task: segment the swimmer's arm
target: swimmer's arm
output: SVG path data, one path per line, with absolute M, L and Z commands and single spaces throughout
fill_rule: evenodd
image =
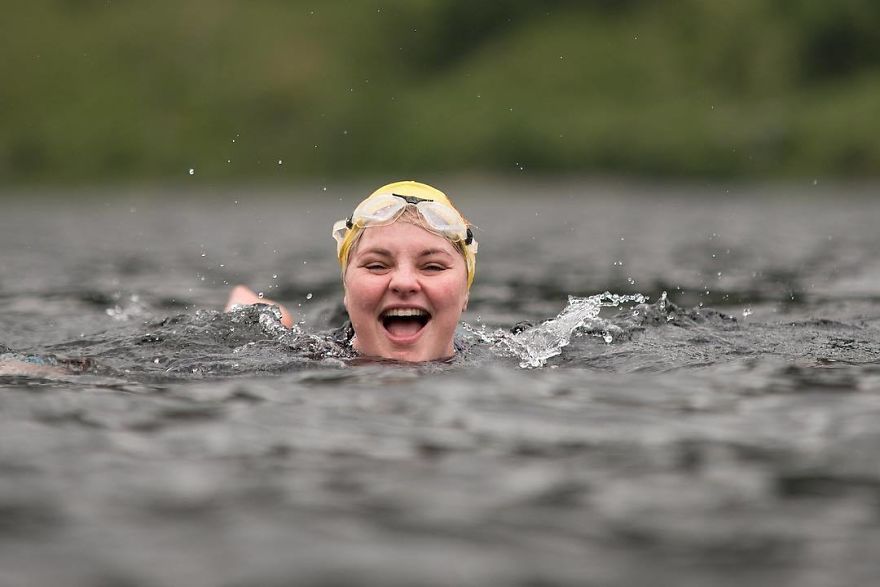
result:
M 270 299 L 262 298 L 251 289 L 243 285 L 237 285 L 231 291 L 224 309 L 225 312 L 232 310 L 234 306 L 243 305 L 264 304 L 273 305 L 278 307 L 282 315 L 281 322 L 286 328 L 291 328 L 294 322 L 293 317 L 286 307 Z
M 68 374 L 71 372 L 57 366 L 36 364 L 15 359 L 0 359 L 0 375 L 24 375 L 38 377 L 50 377 Z

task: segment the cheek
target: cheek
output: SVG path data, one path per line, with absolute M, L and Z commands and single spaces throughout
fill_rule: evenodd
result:
M 466 286 L 458 279 L 453 279 L 439 287 L 435 296 L 441 306 L 453 310 L 463 310 L 467 303 L 468 296 Z
M 375 279 L 370 279 L 371 276 L 359 276 L 350 283 L 345 283 L 345 294 L 344 301 L 346 308 L 358 310 L 359 309 L 370 310 L 377 304 L 383 293 L 384 289 L 380 281 Z

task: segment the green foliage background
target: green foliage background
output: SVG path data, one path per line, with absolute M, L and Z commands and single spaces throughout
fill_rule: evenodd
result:
M 493 0 L 302 1 L 298 0 L 30 0 L 5 6 L 0 75 L 0 182 L 10 184 L 183 179 L 193 167 L 201 178 L 269 180 L 454 171 L 741 177 L 877 177 L 880 165 L 880 2 L 869 0 Z

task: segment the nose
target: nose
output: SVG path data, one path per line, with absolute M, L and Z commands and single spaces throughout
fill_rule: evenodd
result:
M 389 285 L 389 289 L 396 294 L 403 296 L 411 295 L 417 293 L 421 288 L 417 273 L 414 268 L 405 266 L 399 266 L 394 269 L 391 275 L 391 279 Z

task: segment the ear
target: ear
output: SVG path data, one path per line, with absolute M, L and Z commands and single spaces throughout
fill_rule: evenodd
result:
M 469 298 L 469 292 L 468 292 L 465 297 L 464 304 L 463 303 L 462 311 L 466 311 L 468 306 Z

